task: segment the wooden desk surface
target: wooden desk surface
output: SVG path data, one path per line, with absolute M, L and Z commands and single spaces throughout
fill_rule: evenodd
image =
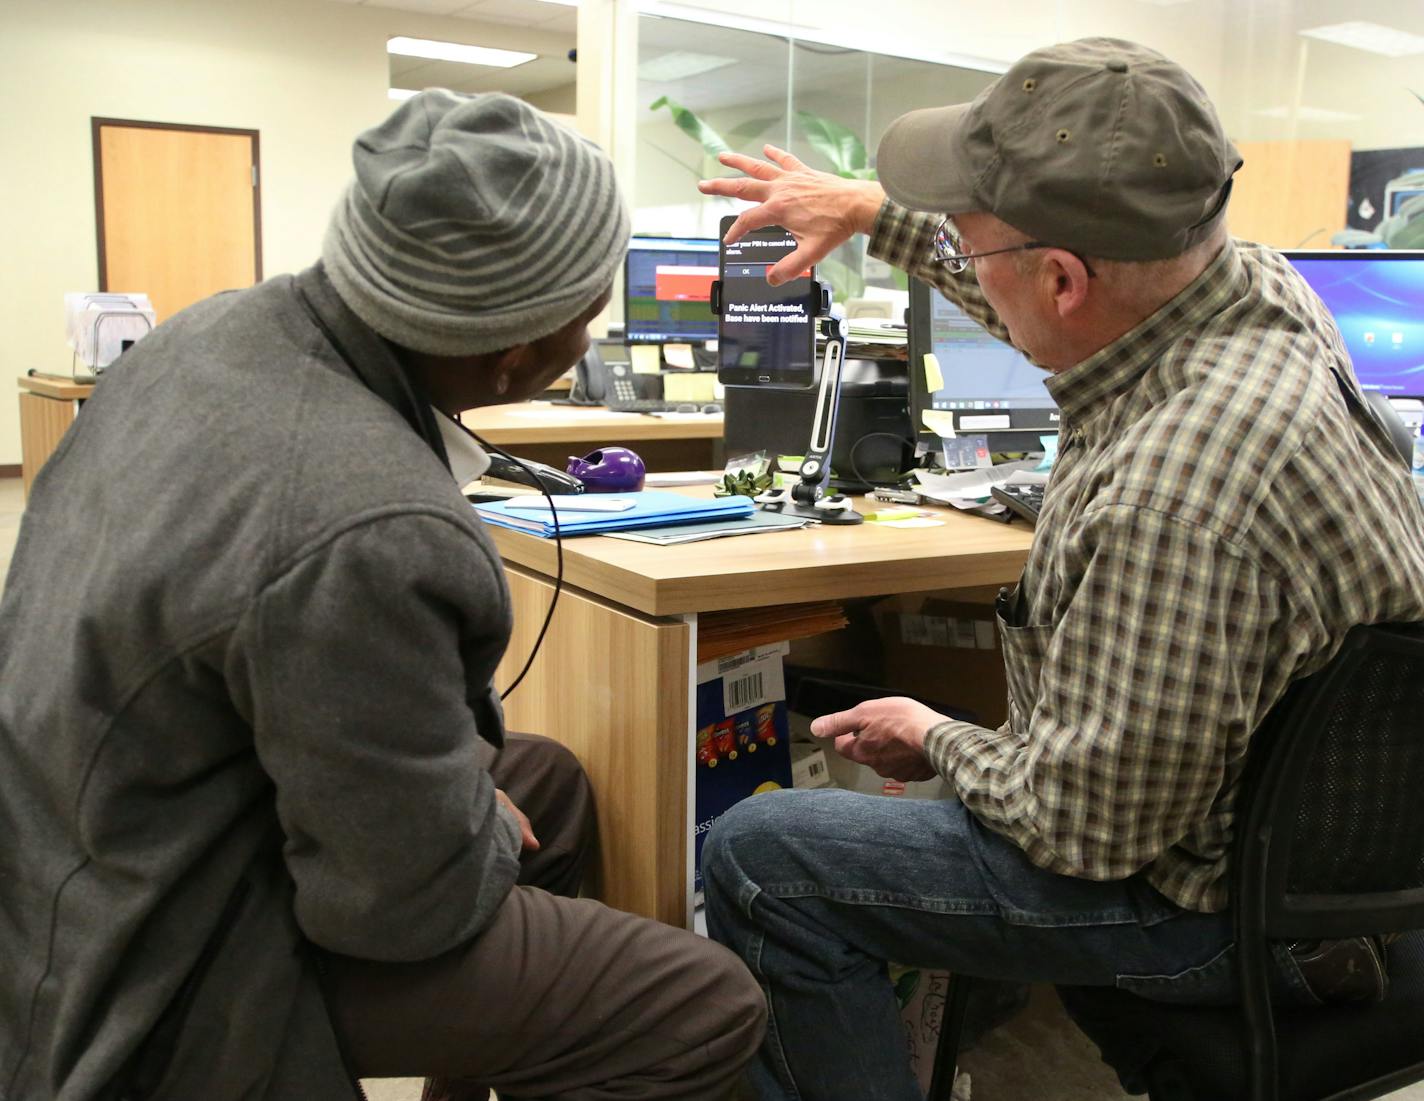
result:
M 722 415 L 678 414 L 659 416 L 616 412 L 600 407 L 564 406 L 538 401 L 483 407 L 461 413 L 461 422 L 474 433 L 502 446 L 548 443 L 590 444 L 627 443 L 648 440 L 698 439 L 717 440 L 723 436 L 723 419 Z
M 64 400 L 84 400 L 90 396 L 94 388 L 92 384 L 81 384 L 63 380 L 30 376 L 19 376 L 17 381 L 21 389 L 47 397 Z
M 564 583 L 653 616 L 910 592 L 1004 584 L 1017 577 L 1026 559 L 1032 533 L 1020 522 L 1004 523 L 947 509 L 933 511 L 946 522 L 940 527 L 904 529 L 868 523 L 851 527 L 815 526 L 791 531 L 720 539 L 667 547 L 602 537 L 577 537 L 564 540 Z M 491 525 L 489 529 L 504 559 L 552 578 L 555 573 L 555 542 Z M 856 502 L 864 511 L 874 503 Z

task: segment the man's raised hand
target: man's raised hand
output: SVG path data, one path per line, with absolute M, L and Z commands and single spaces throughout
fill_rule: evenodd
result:
M 745 175 L 700 181 L 699 188 L 703 193 L 746 200 L 758 204 L 740 214 L 724 239 L 732 244 L 752 230 L 771 225 L 782 225 L 797 239 L 798 248 L 771 268 L 767 277 L 771 286 L 781 285 L 817 263 L 858 232 L 870 233 L 884 197 L 884 191 L 873 181 L 847 179 L 809 168 L 792 154 L 773 145 L 765 145 L 766 161 L 730 152 L 719 155 L 720 163 Z

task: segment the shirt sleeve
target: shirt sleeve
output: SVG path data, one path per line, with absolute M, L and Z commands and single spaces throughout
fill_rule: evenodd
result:
M 995 337 L 1007 343 L 1011 343 L 1007 328 L 985 298 L 975 276 L 972 263 L 961 273 L 952 273 L 942 264 L 933 259 L 932 248 L 935 233 L 942 219 L 941 215 L 909 211 L 887 199 L 881 205 L 869 240 L 868 249 L 871 256 L 885 261 L 935 288 Z
M 257 754 L 275 787 L 276 809 L 284 835 L 284 859 L 295 884 L 295 913 L 304 934 L 323 948 L 368 959 L 402 961 L 430 958 L 474 936 L 492 916 L 517 878 L 520 841 L 514 818 L 499 808 L 488 767 L 502 738 L 502 717 L 489 684 L 508 635 L 508 596 L 495 563 L 466 527 L 440 515 L 402 513 L 360 523 L 307 553 L 261 592 L 235 631 L 228 659 L 229 681 L 253 727 Z
M 1012 695 L 1036 693 L 1019 715 L 1020 728 L 991 731 L 963 722 L 946 722 L 930 730 L 925 746 L 932 762 L 979 820 L 1017 843 L 1037 865 L 1058 873 L 1099 880 L 1126 879 L 1203 822 L 1232 762 L 1239 761 L 1255 723 L 1273 625 L 1283 621 L 1285 597 L 1277 580 L 1233 545 L 1211 532 L 1148 509 L 1111 505 L 1087 514 L 1073 540 L 1087 567 L 1066 608 L 1050 610 L 1050 623 L 1002 629 Z

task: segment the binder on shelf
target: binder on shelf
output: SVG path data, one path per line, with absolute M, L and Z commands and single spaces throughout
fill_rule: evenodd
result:
M 565 536 L 598 534 L 615 531 L 750 516 L 756 508 L 750 498 L 741 496 L 701 499 L 675 493 L 646 490 L 634 493 L 619 493 L 618 497 L 634 501 L 631 509 L 614 513 L 558 512 L 558 533 Z M 474 505 L 481 518 L 491 524 L 550 538 L 555 534 L 554 519 L 548 512 L 510 509 L 506 502 L 481 502 Z

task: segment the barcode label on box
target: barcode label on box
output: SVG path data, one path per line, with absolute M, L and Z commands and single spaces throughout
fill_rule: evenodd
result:
M 723 713 L 727 716 L 767 703 L 785 699 L 785 684 L 780 653 L 746 664 L 723 676 Z
M 756 671 L 749 675 L 727 679 L 725 685 L 724 710 L 729 714 L 763 703 L 765 697 L 764 676 L 761 671 Z
M 819 747 L 801 746 L 793 746 L 792 755 L 792 787 L 797 788 L 815 788 L 832 786 L 824 752 Z
M 953 644 L 955 648 L 963 648 L 972 649 L 976 648 L 975 620 L 960 618 L 951 619 L 955 633 Z
M 916 614 L 905 614 L 900 617 L 902 641 L 909 645 L 932 645 L 932 634 L 924 616 Z

